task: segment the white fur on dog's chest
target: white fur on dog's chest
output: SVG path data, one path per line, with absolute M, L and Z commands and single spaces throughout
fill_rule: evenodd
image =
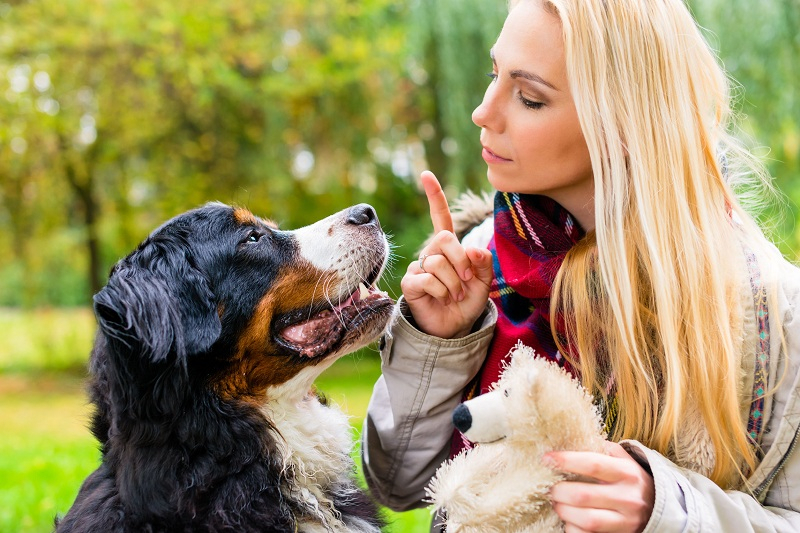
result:
M 263 406 L 262 411 L 275 427 L 276 441 L 282 457 L 283 468 L 290 483 L 283 492 L 288 499 L 299 503 L 305 510 L 304 517 L 297 516 L 299 530 L 305 533 L 351 531 L 341 520 L 339 513 L 335 510 L 331 492 L 348 486 L 353 467 L 353 461 L 350 455 L 353 442 L 348 418 L 339 408 L 323 406 L 312 391 L 300 399 L 278 395 Z

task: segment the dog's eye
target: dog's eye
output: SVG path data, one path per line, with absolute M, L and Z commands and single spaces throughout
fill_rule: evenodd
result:
M 262 234 L 256 231 L 251 231 L 248 235 L 244 242 L 247 243 L 255 243 L 259 241 L 262 235 Z

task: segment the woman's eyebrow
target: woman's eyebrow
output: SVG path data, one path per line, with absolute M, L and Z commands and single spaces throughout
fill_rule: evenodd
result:
M 534 82 L 539 83 L 556 91 L 560 90 L 538 75 L 521 69 L 516 69 L 510 72 L 510 76 L 512 79 L 521 78 Z M 490 56 L 495 67 L 497 66 L 493 48 L 490 51 Z
M 544 85 L 554 90 L 558 91 L 558 89 L 554 86 L 542 78 L 537 74 L 522 70 L 517 69 L 512 71 L 510 74 L 511 79 L 521 78 Z

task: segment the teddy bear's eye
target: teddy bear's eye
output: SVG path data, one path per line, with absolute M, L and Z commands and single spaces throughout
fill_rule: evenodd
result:
M 504 389 L 503 393 L 505 397 L 509 397 L 510 395 L 510 389 Z

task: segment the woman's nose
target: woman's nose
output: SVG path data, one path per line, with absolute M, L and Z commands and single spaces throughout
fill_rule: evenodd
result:
M 495 86 L 497 82 L 492 82 L 485 92 L 482 102 L 476 107 L 472 114 L 472 121 L 479 127 L 483 129 L 485 128 L 495 130 L 499 130 L 500 118 L 496 98 L 497 98 Z
M 484 106 L 485 101 L 482 101 L 474 110 L 472 114 L 472 120 L 478 127 L 483 128 L 485 124 L 485 104 Z

